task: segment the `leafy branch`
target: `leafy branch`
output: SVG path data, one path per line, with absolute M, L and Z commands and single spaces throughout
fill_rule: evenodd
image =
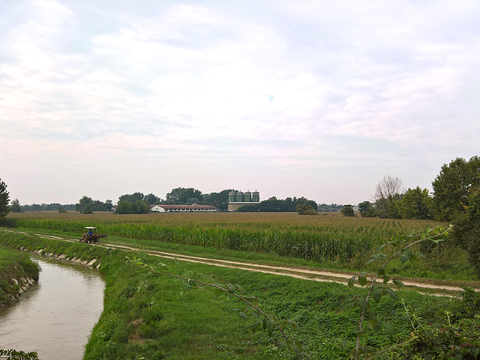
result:
M 350 358 L 354 359 L 358 359 L 361 354 L 368 355 L 368 348 L 361 346 L 361 337 L 363 333 L 363 326 L 366 319 L 368 327 L 377 332 L 381 329 L 382 323 L 370 308 L 370 301 L 372 297 L 377 303 L 384 295 L 388 295 L 396 301 L 398 298 L 394 290 L 387 285 L 390 281 L 398 287 L 402 287 L 403 283 L 397 279 L 392 279 L 386 273 L 386 266 L 393 260 L 398 257 L 403 264 L 416 258 L 415 253 L 409 249 L 424 241 L 432 241 L 436 243 L 443 241 L 450 231 L 452 226 L 447 229 L 440 227 L 433 229 L 429 229 L 425 232 L 421 233 L 413 233 L 407 236 L 407 240 L 413 238 L 420 236 L 420 239 L 416 240 L 405 245 L 399 250 L 390 255 L 381 253 L 386 246 L 398 247 L 405 243 L 405 237 L 406 236 L 397 236 L 391 241 L 377 247 L 376 251 L 366 263 L 368 264 L 384 260 L 384 261 L 377 271 L 376 275 L 369 281 L 365 272 L 355 276 L 348 280 L 348 285 L 352 290 L 356 279 L 361 287 L 370 283 L 368 292 L 366 296 L 358 296 L 354 298 L 355 302 L 362 310 L 359 322 L 356 344 L 355 348 L 352 350 Z M 393 341 L 393 332 L 384 324 L 391 340 Z M 383 284 L 377 284 L 379 278 L 383 279 Z
M 210 283 L 198 280 L 198 279 L 180 275 L 159 271 L 154 267 L 135 257 L 131 258 L 126 255 L 126 261 L 132 264 L 142 268 L 156 275 L 162 275 L 172 277 L 184 281 L 185 289 L 183 292 L 206 287 L 214 288 L 217 293 L 225 294 L 229 298 L 235 298 L 243 302 L 247 306 L 242 309 L 235 309 L 234 311 L 239 313 L 242 317 L 246 318 L 249 312 L 256 320 L 252 327 L 252 331 L 255 332 L 262 329 L 268 332 L 270 337 L 275 330 L 280 332 L 284 340 L 283 342 L 277 343 L 277 348 L 289 348 L 293 351 L 295 355 L 293 359 L 297 360 L 304 359 L 311 359 L 304 349 L 303 344 L 300 340 L 289 337 L 285 332 L 286 326 L 291 326 L 296 331 L 297 325 L 292 320 L 282 320 L 273 315 L 266 314 L 259 306 L 259 299 L 253 296 L 245 296 L 240 293 L 241 287 L 235 284 L 221 284 L 216 282 Z M 160 266 L 167 268 L 165 264 L 160 263 Z
M 27 352 L 19 351 L 12 349 L 0 349 L 0 359 L 13 360 L 38 360 L 38 356 L 36 352 Z

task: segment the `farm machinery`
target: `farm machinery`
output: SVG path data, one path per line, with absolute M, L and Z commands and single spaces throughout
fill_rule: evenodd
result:
M 81 240 L 80 238 L 80 242 L 87 243 L 98 243 L 99 239 L 107 237 L 107 235 L 98 235 L 96 232 L 96 228 L 94 227 L 85 227 L 86 231 L 87 230 L 83 235 Z

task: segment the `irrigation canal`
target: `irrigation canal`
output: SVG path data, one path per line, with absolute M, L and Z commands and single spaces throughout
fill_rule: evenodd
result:
M 7 349 L 12 348 L 27 352 L 36 351 L 40 359 L 47 360 L 82 359 L 89 334 L 96 323 L 103 309 L 103 296 L 105 284 L 98 271 L 79 265 L 38 257 L 32 257 L 42 268 L 39 281 L 23 294 L 18 301 L 5 308 L 0 310 L 0 348 Z

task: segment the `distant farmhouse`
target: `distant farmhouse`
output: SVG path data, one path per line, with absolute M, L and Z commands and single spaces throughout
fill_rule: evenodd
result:
M 252 193 L 248 191 L 244 193 L 240 191 L 230 191 L 229 196 L 228 211 L 237 211 L 239 207 L 245 205 L 249 205 L 259 203 L 260 199 L 259 192 L 255 191 Z
M 192 205 L 152 205 L 150 211 L 153 212 L 215 212 L 220 210 L 212 205 L 200 205 L 194 204 Z

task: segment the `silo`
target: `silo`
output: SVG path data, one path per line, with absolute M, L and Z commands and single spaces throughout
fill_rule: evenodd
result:
M 247 202 L 251 202 L 252 200 L 251 192 L 248 191 L 248 189 L 246 193 L 245 191 L 244 197 L 244 201 Z
M 237 191 L 236 201 L 239 202 L 244 202 L 244 193 L 240 191 L 238 193 Z
M 235 191 L 231 191 L 230 193 L 229 191 L 229 202 L 235 202 L 236 200 L 236 195 Z
M 252 195 L 252 201 L 255 202 L 260 202 L 259 192 L 258 191 L 254 191 Z

